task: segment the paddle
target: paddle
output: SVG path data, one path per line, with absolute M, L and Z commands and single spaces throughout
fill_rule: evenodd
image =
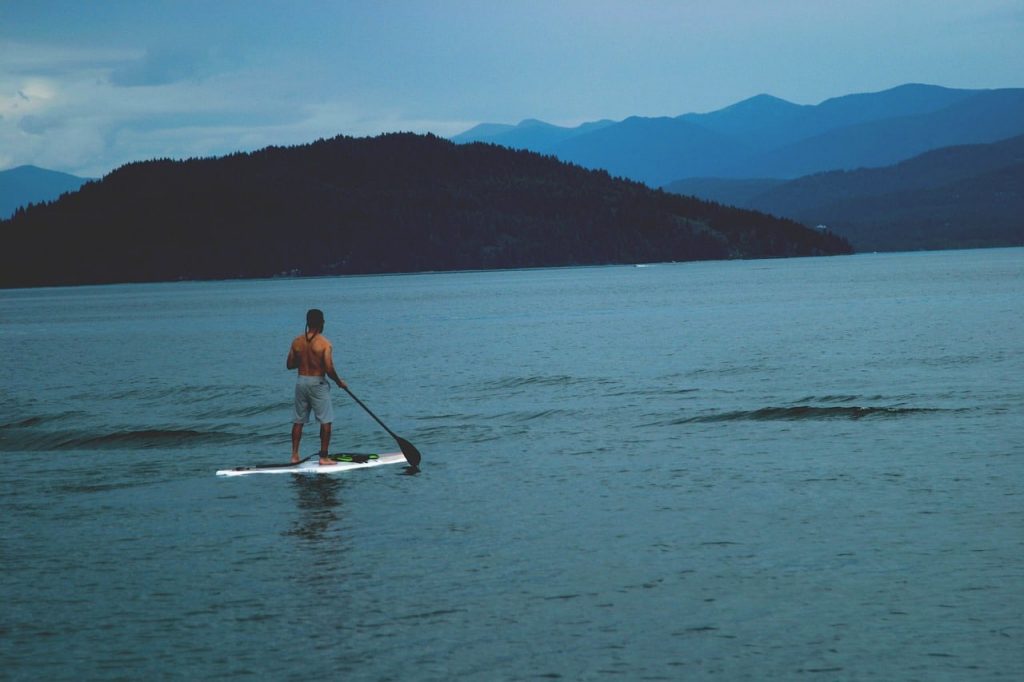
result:
M 352 392 L 346 385 L 344 389 L 357 404 L 361 407 L 382 427 L 395 439 L 407 461 L 412 467 L 417 467 L 421 460 L 421 456 L 418 450 L 408 441 L 395 434 L 356 396 Z

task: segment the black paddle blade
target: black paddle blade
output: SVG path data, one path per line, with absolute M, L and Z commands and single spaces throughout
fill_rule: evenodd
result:
M 410 465 L 417 468 L 421 460 L 421 455 L 415 446 L 413 446 L 410 442 L 399 436 L 394 436 L 400 448 L 402 453 Z

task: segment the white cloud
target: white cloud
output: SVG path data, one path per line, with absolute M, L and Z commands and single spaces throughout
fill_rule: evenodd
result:
M 178 155 L 182 152 L 201 152 L 195 144 L 182 146 L 182 129 L 212 145 L 211 135 L 198 134 L 204 126 L 214 130 L 231 126 L 230 121 L 295 117 L 271 102 L 261 102 L 247 93 L 232 92 L 214 77 L 200 80 L 190 78 L 178 79 L 148 74 L 157 85 L 144 85 L 145 77 L 139 71 L 138 87 L 118 87 L 111 75 L 136 63 L 153 64 L 137 53 L 106 51 L 70 50 L 66 48 L 23 45 L 9 62 L 5 60 L 0 67 L 0 144 L 4 151 L 4 167 L 29 163 L 91 176 L 100 175 L 125 162 L 157 155 Z M 11 49 L 5 45 L 2 55 L 11 56 Z
M 53 82 L 39 78 L 23 78 L 2 84 L 0 91 L 0 115 L 5 121 L 16 120 L 21 117 L 42 111 L 57 97 L 57 87 Z
M 530 13 L 515 5 L 468 3 L 329 3 L 314 10 L 301 3 L 241 9 L 233 3 L 207 3 L 204 22 L 196 23 L 193 8 L 185 3 L 100 3 L 75 16 L 38 3 L 2 5 L 15 20 L 0 27 L 0 168 L 27 162 L 80 174 L 99 175 L 129 161 L 161 156 L 184 157 L 299 143 L 340 134 L 369 135 L 396 130 L 454 135 L 482 120 L 508 122 L 534 117 L 561 124 L 634 115 L 671 115 L 718 108 L 763 91 L 802 103 L 914 81 L 961 87 L 1019 87 L 1021 3 L 1011 0 L 937 4 L 928 0 L 809 3 L 797 0 L 769 3 L 741 0 L 706 3 L 659 0 L 644 3 L 568 0 L 532 4 Z
M 0 44 L 0 71 L 4 75 L 30 77 L 35 76 L 50 77 L 109 68 L 137 59 L 143 54 L 139 50 L 119 48 L 97 47 L 84 48 L 61 44 L 34 43 L 2 40 Z
M 0 168 L 31 164 L 92 177 L 100 176 L 129 161 L 163 157 L 178 158 L 215 155 L 276 145 L 298 144 L 339 134 L 370 135 L 393 130 L 454 134 L 472 125 L 406 118 L 399 113 L 368 116 L 364 105 L 326 90 L 307 73 L 290 73 L 286 67 L 254 70 L 212 53 L 109 50 L 80 50 L 24 44 L 12 62 L 0 62 Z

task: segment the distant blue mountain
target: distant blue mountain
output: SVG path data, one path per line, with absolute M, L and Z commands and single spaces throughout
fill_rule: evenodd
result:
M 990 142 L 1024 132 L 1024 89 L 984 90 L 950 89 L 932 85 L 910 84 L 877 93 L 854 94 L 827 100 L 817 105 L 799 105 L 768 95 L 759 95 L 712 113 L 683 115 L 672 118 L 629 118 L 618 122 L 600 121 L 573 128 L 563 128 L 528 120 L 516 126 L 482 125 L 452 139 L 458 142 L 482 141 L 554 155 L 561 159 L 656 186 L 691 177 L 751 178 L 760 177 L 787 179 L 821 171 L 885 166 L 935 148 L 951 145 Z
M 691 113 L 677 117 L 677 120 L 692 123 L 721 134 L 733 136 L 747 142 L 757 144 L 758 138 L 766 136 L 765 131 L 776 129 L 781 131 L 796 130 L 806 126 L 815 108 L 795 104 L 767 94 L 761 94 L 714 112 L 702 114 Z
M 931 150 L 949 146 L 992 142 L 1024 133 L 1024 89 L 1006 89 L 980 92 L 958 99 L 945 107 L 927 112 L 871 120 L 835 128 L 814 136 L 752 156 L 728 167 L 722 175 L 726 177 L 762 177 L 793 178 L 818 172 L 887 166 Z
M 614 121 L 604 120 L 587 123 L 576 127 L 560 127 L 534 119 L 527 119 L 515 125 L 484 123 L 452 138 L 455 143 L 486 142 L 516 149 L 524 149 L 542 151 L 573 137 L 595 131 L 607 126 L 613 125 Z
M 759 95 L 721 110 L 705 114 L 687 114 L 678 118 L 693 122 L 715 131 L 736 136 L 755 149 L 771 149 L 846 127 L 903 116 L 928 114 L 945 108 L 971 96 L 975 91 L 950 89 L 928 85 L 908 84 L 878 93 L 848 95 L 826 100 L 818 105 L 798 105 L 767 95 Z
M 40 203 L 55 200 L 65 193 L 77 191 L 88 179 L 60 172 L 48 170 L 29 165 L 25 165 L 0 172 L 0 219 L 10 218 L 18 208 L 33 203 Z
M 747 147 L 735 138 L 707 129 L 697 124 L 677 119 L 632 117 L 617 124 L 572 137 L 552 147 L 547 151 L 564 161 L 572 162 L 591 169 L 605 169 L 613 175 L 646 182 L 651 185 L 658 185 L 657 179 L 665 178 L 671 179 L 695 175 L 715 175 L 710 170 L 718 167 L 716 161 L 746 155 Z
M 792 180 L 691 178 L 667 185 L 669 191 L 794 219 L 809 225 L 823 224 L 852 242 L 858 250 L 884 251 L 1024 245 L 1024 135 L 992 143 L 942 147 L 886 167 L 818 173 Z

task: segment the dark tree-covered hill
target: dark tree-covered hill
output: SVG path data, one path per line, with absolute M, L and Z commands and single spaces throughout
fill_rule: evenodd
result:
M 272 148 L 220 158 L 132 163 L 56 202 L 19 211 L 11 220 L 0 222 L 0 285 L 7 287 L 68 284 L 262 277 L 284 274 L 321 275 L 792 256 L 849 253 L 851 247 L 841 238 L 790 221 L 659 191 L 532 153 L 483 144 L 458 145 L 433 136 L 391 134 L 373 138 L 340 137 L 291 148 Z

